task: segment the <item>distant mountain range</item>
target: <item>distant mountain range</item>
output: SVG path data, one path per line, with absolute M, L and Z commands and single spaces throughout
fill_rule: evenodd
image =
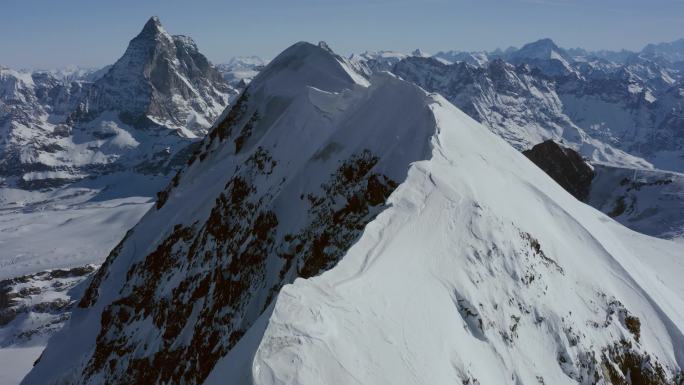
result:
M 595 166 L 607 170 L 597 174 L 592 186 L 601 186 L 601 197 L 588 201 L 628 226 L 651 235 L 672 238 L 684 236 L 684 216 L 672 212 L 682 212 L 684 188 L 684 73 L 677 51 L 681 46 L 680 42 L 649 46 L 639 53 L 592 52 L 562 49 L 549 39 L 543 39 L 518 48 L 492 52 L 442 52 L 430 57 L 384 52 L 353 55 L 350 59 L 358 70 L 368 76 L 377 71 L 389 71 L 432 92 L 437 92 L 519 150 L 526 150 L 546 140 L 552 140 L 577 152 Z M 638 195 L 616 192 L 621 190 L 618 179 L 610 177 L 612 185 L 601 181 L 609 175 L 622 175 L 632 183 L 651 186 Z M 626 200 L 630 202 L 625 210 L 618 210 Z M 653 179 L 668 182 L 664 184 L 652 184 Z M 606 189 L 613 189 L 616 193 L 606 195 Z

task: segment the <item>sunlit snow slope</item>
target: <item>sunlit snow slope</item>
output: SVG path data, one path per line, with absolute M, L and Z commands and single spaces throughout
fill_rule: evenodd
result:
M 620 383 L 620 366 L 632 371 L 632 383 L 641 364 L 636 357 L 624 358 L 624 353 L 645 351 L 652 354 L 650 363 L 677 372 L 684 362 L 684 286 L 679 278 L 684 271 L 683 246 L 639 235 L 622 227 L 595 210 L 578 202 L 515 151 L 441 98 L 424 97 L 437 118 L 437 132 L 432 138 L 432 159 L 412 164 L 407 179 L 388 200 L 392 206 L 381 214 L 335 268 L 314 279 L 298 280 L 282 290 L 250 368 L 254 384 L 380 384 L 444 384 L 448 383 L 521 384 Z

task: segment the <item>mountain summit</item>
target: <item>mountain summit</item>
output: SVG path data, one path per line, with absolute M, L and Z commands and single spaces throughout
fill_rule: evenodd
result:
M 550 38 L 545 38 L 524 45 L 522 48 L 510 54 L 510 58 L 547 59 L 562 57 L 567 59 L 564 50 L 559 47 Z
M 116 111 L 123 122 L 138 127 L 160 125 L 176 129 L 184 136 L 202 135 L 235 92 L 214 67 L 199 51 L 193 40 L 186 36 L 172 36 L 165 31 L 157 17 L 151 17 L 140 33 L 132 40 L 124 54 L 109 70 L 102 78 L 96 81 L 80 115 L 80 120 L 88 120 L 106 111 Z
M 684 271 L 676 243 L 635 234 L 575 199 L 518 152 L 442 98 L 385 72 L 365 79 L 346 61 L 323 46 L 299 43 L 287 49 L 266 67 L 222 116 L 185 167 L 160 195 L 156 206 L 124 237 L 92 280 L 68 326 L 52 340 L 23 384 L 141 383 L 219 384 L 223 383 L 284 384 L 447 384 L 586 384 L 673 384 L 684 365 L 684 287 L 680 278 Z
M 545 74 L 554 76 L 561 75 L 567 75 L 576 72 L 571 64 L 573 59 L 563 49 L 559 47 L 550 39 L 546 38 L 525 45 L 518 50 L 516 50 L 507 55 L 507 59 L 514 64 L 521 64 L 525 63 L 530 64 L 542 70 Z

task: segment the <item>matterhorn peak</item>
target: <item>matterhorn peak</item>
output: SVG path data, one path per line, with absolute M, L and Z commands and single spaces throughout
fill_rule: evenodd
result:
M 152 16 L 146 23 L 143 28 L 139 36 L 145 34 L 145 35 L 152 34 L 156 34 L 165 32 L 165 31 L 158 16 Z
M 82 117 L 87 120 L 105 111 L 116 111 L 124 123 L 139 127 L 161 126 L 178 129 L 184 137 L 192 137 L 203 134 L 213 120 L 227 104 L 229 95 L 234 93 L 209 61 L 199 52 L 192 38 L 182 35 L 172 36 L 163 27 L 159 18 L 153 15 L 146 23 L 139 34 L 131 40 L 124 54 L 101 79 L 94 84 L 88 103 L 88 111 Z M 194 119 L 195 114 L 206 115 L 199 119 Z
M 425 58 L 426 57 L 430 57 L 431 55 L 420 49 L 414 49 L 416 50 L 412 51 L 411 55 L 415 57 L 421 57 Z

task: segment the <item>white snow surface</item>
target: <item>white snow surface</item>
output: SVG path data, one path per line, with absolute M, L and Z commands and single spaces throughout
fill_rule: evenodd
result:
M 95 181 L 85 181 L 57 190 L 44 192 L 5 188 L 0 188 L 0 280 L 57 268 L 71 268 L 91 264 L 101 264 L 109 252 L 152 205 L 154 192 L 162 187 L 167 178 L 139 175 L 132 173 L 120 173 L 102 177 Z
M 206 384 L 216 384 L 227 378 L 251 379 L 253 384 L 428 384 L 463 383 L 476 380 L 481 384 L 530 383 L 573 384 L 579 382 L 587 354 L 601 357 L 601 349 L 621 339 L 635 340 L 609 309 L 614 299 L 642 321 L 640 347 L 674 370 L 684 365 L 684 285 L 680 278 L 684 272 L 684 248 L 679 244 L 634 233 L 596 210 L 576 200 L 511 147 L 437 95 L 422 96 L 434 115 L 431 158 L 411 164 L 406 181 L 389 197 L 389 208 L 367 226 L 363 235 L 335 268 L 317 277 L 283 287 L 272 314 L 266 313 L 233 351 L 218 364 Z M 411 98 L 421 91 L 397 87 L 395 92 Z M 543 255 L 530 249 L 532 238 L 537 240 Z M 387 130 L 385 137 L 391 137 L 391 127 L 376 129 Z
M 43 350 L 43 346 L 33 346 L 31 347 L 17 347 L 2 349 L 0 349 L 0 363 L 2 363 L 2 370 L 0 370 L 0 384 L 5 385 L 18 385 L 29 370 L 30 370 L 33 364 L 38 358 Z

